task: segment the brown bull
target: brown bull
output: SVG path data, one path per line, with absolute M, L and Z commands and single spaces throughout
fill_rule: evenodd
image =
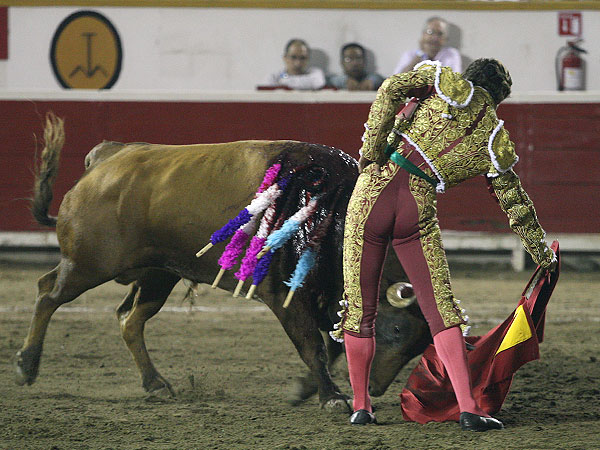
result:
M 86 156 L 86 171 L 78 182 L 64 197 L 57 218 L 49 217 L 48 210 L 64 137 L 61 120 L 49 115 L 45 133 L 46 146 L 42 154 L 42 164 L 37 175 L 32 211 L 39 223 L 55 226 L 62 255 L 58 266 L 39 279 L 37 298 L 30 328 L 16 363 L 18 384 L 32 384 L 37 376 L 45 333 L 52 315 L 60 305 L 71 301 L 87 290 L 111 280 L 130 285 L 129 291 L 117 310 L 122 336 L 140 372 L 144 389 L 149 392 L 163 391 L 174 395 L 173 389 L 154 367 L 146 349 L 143 333 L 145 322 L 160 310 L 174 286 L 182 278 L 198 283 L 210 283 L 215 275 L 221 248 L 213 249 L 199 259 L 194 255 L 208 240 L 212 233 L 251 201 L 265 171 L 274 161 L 303 170 L 295 189 L 289 191 L 286 202 L 300 206 L 313 179 L 319 178 L 323 190 L 336 191 L 335 201 L 328 206 L 335 213 L 321 247 L 317 265 L 311 272 L 287 309 L 281 307 L 288 291 L 284 283 L 299 258 L 293 242 L 287 244 L 275 254 L 269 275 L 258 287 L 256 294 L 276 315 L 310 371 L 300 382 L 295 402 L 302 401 L 318 391 L 321 406 L 347 409 L 346 398 L 332 380 L 328 367 L 341 353 L 342 346 L 322 336 L 321 331 L 329 331 L 337 320 L 338 302 L 342 296 L 341 252 L 346 205 L 357 177 L 356 162 L 341 151 L 324 146 L 290 141 L 255 141 L 177 146 L 142 144 L 101 143 Z M 372 371 L 372 394 L 381 396 L 404 364 L 423 350 L 430 340 L 427 326 L 415 305 L 398 310 L 382 302 L 377 326 L 378 348 Z M 382 291 L 404 276 L 397 262 L 391 259 L 384 272 Z M 232 292 L 237 281 L 230 275 L 223 277 L 220 286 Z

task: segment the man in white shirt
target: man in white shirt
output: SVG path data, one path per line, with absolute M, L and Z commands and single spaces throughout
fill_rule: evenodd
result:
M 283 71 L 270 75 L 266 83 L 269 86 L 280 86 L 298 90 L 317 90 L 323 88 L 326 82 L 324 73 L 321 69 L 314 67 L 308 67 L 310 56 L 310 49 L 305 41 L 298 39 L 292 39 L 286 45 L 283 60 L 286 68 Z
M 446 46 L 448 37 L 448 24 L 444 19 L 437 17 L 432 17 L 426 21 L 419 44 L 419 48 L 405 52 L 401 57 L 395 68 L 394 73 L 399 73 L 412 70 L 415 65 L 426 60 L 436 60 L 441 62 L 443 66 L 448 66 L 455 72 L 462 72 L 462 62 L 460 52 L 455 48 Z

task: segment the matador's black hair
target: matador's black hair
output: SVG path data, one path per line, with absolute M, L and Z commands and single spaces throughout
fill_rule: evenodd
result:
M 512 83 L 511 77 L 508 71 L 498 60 L 489 58 L 481 58 L 472 62 L 467 68 L 464 73 L 464 77 L 472 82 L 474 85 L 482 87 L 488 91 L 497 105 L 510 95 Z

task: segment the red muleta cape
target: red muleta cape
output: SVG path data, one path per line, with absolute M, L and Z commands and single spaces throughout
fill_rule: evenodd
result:
M 505 321 L 483 336 L 467 337 L 467 342 L 475 345 L 475 349 L 468 352 L 468 360 L 475 399 L 485 412 L 491 415 L 499 411 L 510 388 L 515 372 L 524 364 L 539 358 L 539 344 L 543 339 L 546 307 L 559 277 L 560 259 L 558 242 L 554 241 L 551 247 L 557 255 L 558 263 L 555 272 L 549 272 L 538 266 L 525 289 L 516 309 Z M 434 346 L 430 345 L 425 351 L 417 367 L 413 370 L 400 396 L 402 413 L 405 420 L 421 423 L 451 421 L 458 421 L 460 413 L 454 392 L 443 364 L 437 355 Z

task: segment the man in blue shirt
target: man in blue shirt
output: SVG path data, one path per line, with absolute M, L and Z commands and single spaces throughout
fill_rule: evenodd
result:
M 377 90 L 384 80 L 381 75 L 374 73 L 367 74 L 366 69 L 366 54 L 365 50 L 360 44 L 354 43 L 348 43 L 341 48 L 341 64 L 344 70 L 344 74 L 331 76 L 328 81 L 328 85 L 338 89 L 353 90 Z

